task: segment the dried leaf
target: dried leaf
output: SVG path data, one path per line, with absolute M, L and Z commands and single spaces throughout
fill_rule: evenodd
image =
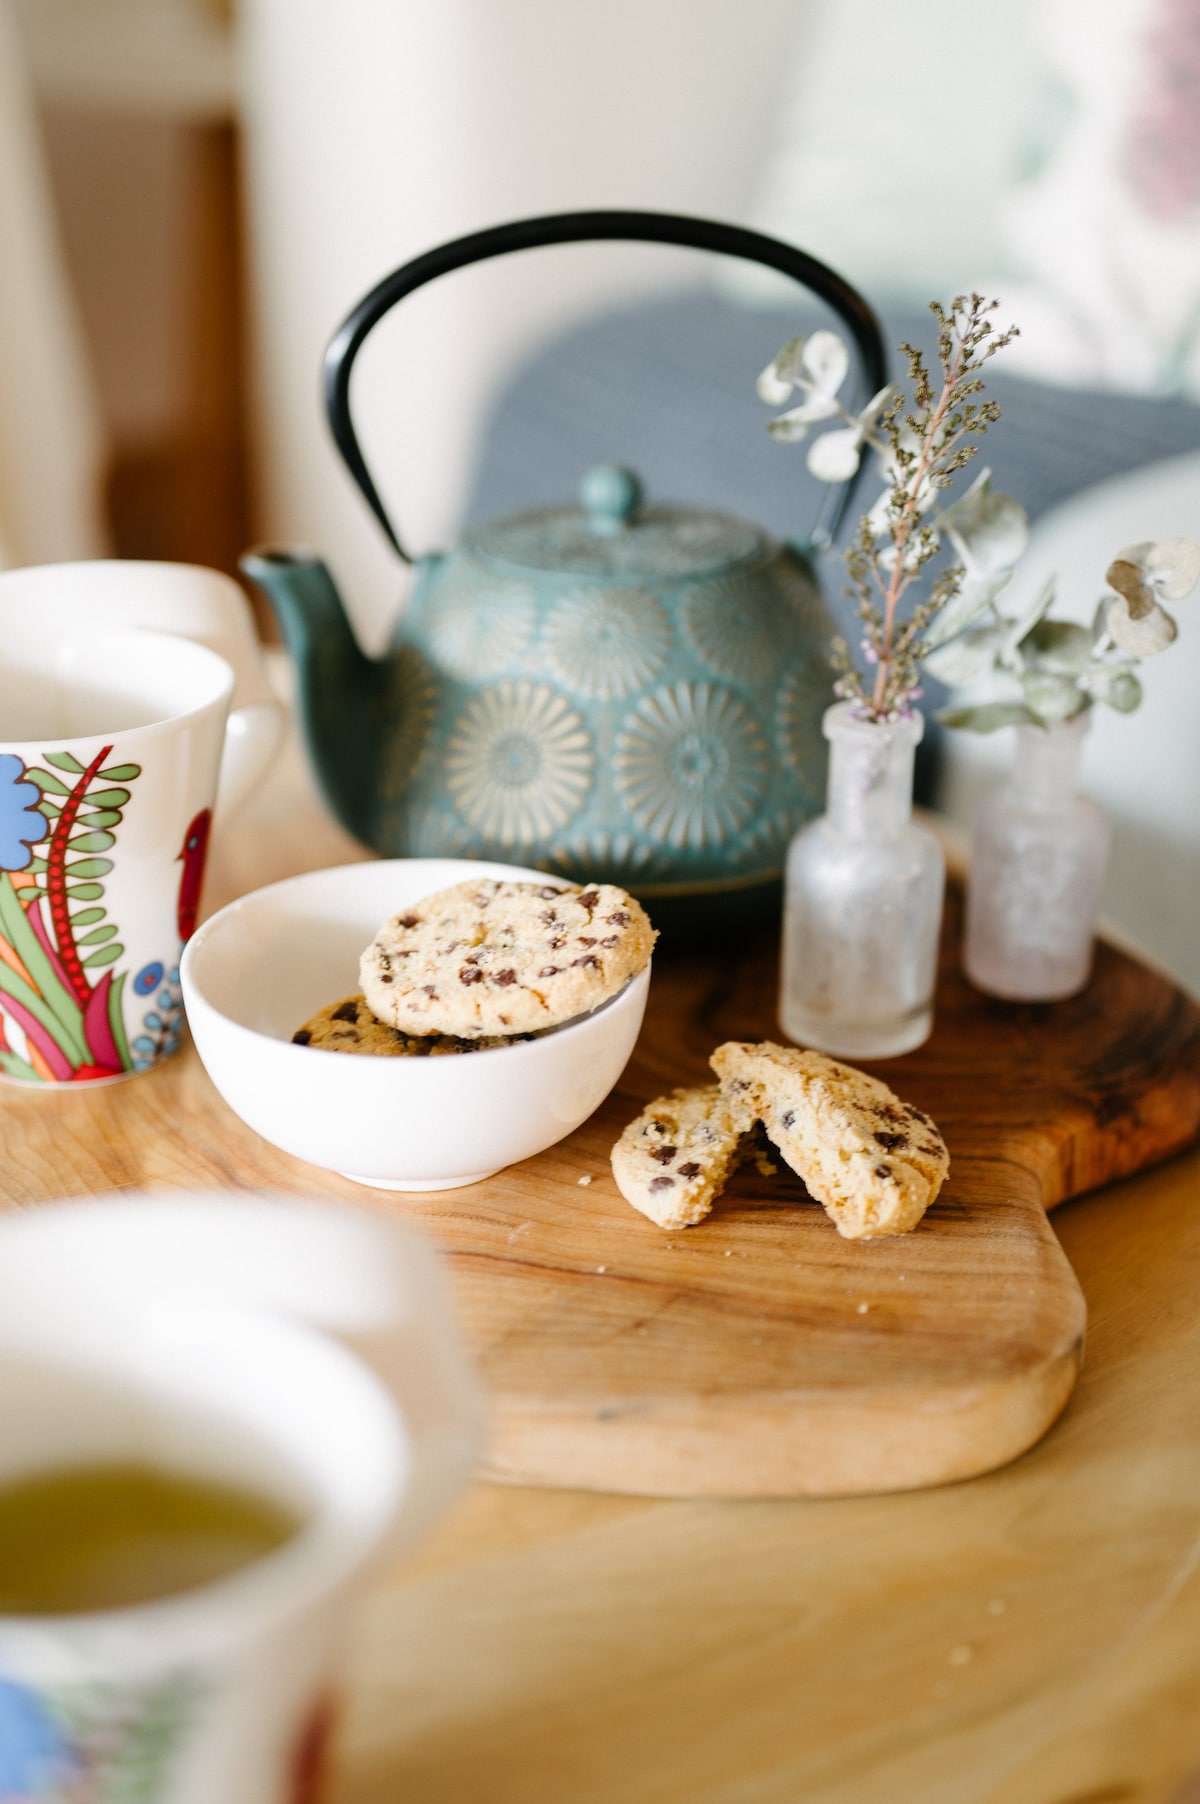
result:
M 839 409 L 836 400 L 822 395 L 814 395 L 771 422 L 768 429 L 772 435 L 787 442 L 794 442 L 806 436 L 808 425 L 837 416 Z
M 1010 664 L 1026 638 L 1051 607 L 1055 598 L 1057 577 L 1052 575 L 1045 583 L 1023 615 L 1011 622 L 999 660 L 1005 664 Z
M 969 683 L 985 673 L 994 663 L 995 655 L 1003 635 L 1003 629 L 993 622 L 973 631 L 969 631 L 926 655 L 922 662 L 923 668 L 940 681 L 953 686 Z
M 824 434 L 811 445 L 806 461 L 810 472 L 821 480 L 832 481 L 848 480 L 859 468 L 861 437 L 857 428 L 852 427 Z
M 937 718 L 942 724 L 954 728 L 960 728 L 980 733 L 989 733 L 1011 725 L 1041 725 L 1039 718 L 1020 702 L 993 702 L 976 706 L 939 712 Z
M 1106 573 L 1106 581 L 1124 599 L 1130 618 L 1137 620 L 1145 617 L 1156 604 L 1152 589 L 1143 580 L 1141 572 L 1137 564 L 1122 556 L 1111 563 Z
M 1044 722 L 1056 722 L 1072 718 L 1089 705 L 1088 697 L 1082 693 L 1074 679 L 1034 668 L 1026 673 L 1022 680 L 1022 688 L 1026 705 Z
M 1009 572 L 992 577 L 966 575 L 957 591 L 935 618 L 926 634 L 926 644 L 931 647 L 941 646 L 969 627 L 984 613 L 1010 580 Z
M 1075 678 L 1086 669 L 1091 660 L 1093 646 L 1092 635 L 1086 627 L 1074 623 L 1043 618 L 1035 624 L 1022 642 L 1022 648 L 1040 671 Z
M 1104 703 L 1120 713 L 1130 713 L 1139 706 L 1143 696 L 1142 685 L 1132 671 L 1123 666 L 1108 666 L 1100 669 L 1090 682 L 1091 691 L 1095 699 Z
M 1108 632 L 1119 649 L 1134 657 L 1143 658 L 1155 655 L 1166 649 L 1176 638 L 1178 629 L 1171 615 L 1154 601 L 1144 613 L 1135 614 L 1124 596 L 1120 595 L 1109 604 L 1107 619 Z
M 801 355 L 801 370 L 816 389 L 829 396 L 835 395 L 849 371 L 850 360 L 847 346 L 837 333 L 826 329 L 813 333 L 804 344 Z
M 946 511 L 942 523 L 949 532 L 961 558 L 982 573 L 996 574 L 1013 568 L 1025 550 L 1030 532 L 1026 513 L 1011 496 L 991 492 L 989 470 L 985 468 L 957 502 Z
M 1128 590 L 1112 578 L 1111 570 L 1123 566 L 1132 566 L 1140 582 L 1149 588 L 1154 600 L 1179 600 L 1189 594 L 1200 578 L 1200 546 L 1188 538 L 1172 538 L 1156 542 L 1146 541 L 1125 548 L 1117 554 L 1107 579 L 1118 592 L 1129 598 Z
M 804 340 L 792 339 L 761 372 L 756 380 L 756 392 L 761 400 L 771 406 L 783 405 L 790 397 L 795 386 L 795 378 L 784 373 L 786 359 L 793 346 L 802 345 Z

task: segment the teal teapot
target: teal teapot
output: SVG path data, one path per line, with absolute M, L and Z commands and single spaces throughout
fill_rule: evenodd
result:
M 595 212 L 527 220 L 464 237 L 402 266 L 365 297 L 335 335 L 326 358 L 326 408 L 342 456 L 397 555 L 416 566 L 410 599 L 385 656 L 371 660 L 359 649 L 328 569 L 310 554 L 266 549 L 247 554 L 241 568 L 267 594 L 298 670 L 298 710 L 324 798 L 349 831 L 385 856 L 474 856 L 537 866 L 580 880 L 610 880 L 655 903 L 704 894 L 739 908 L 776 891 L 789 837 L 823 805 L 825 758 L 820 719 L 832 695 L 828 645 L 834 628 L 803 550 L 729 515 L 646 501 L 632 472 L 607 464 L 583 474 L 577 503 L 557 504 L 471 528 L 456 551 L 408 559 L 359 450 L 349 404 L 351 366 L 368 333 L 402 297 L 448 271 L 517 249 L 583 240 L 644 240 L 695 247 L 766 264 L 812 289 L 845 321 L 857 348 L 868 394 L 885 382 L 879 326 L 865 302 L 834 273 L 799 250 L 749 230 L 707 221 L 636 212 Z

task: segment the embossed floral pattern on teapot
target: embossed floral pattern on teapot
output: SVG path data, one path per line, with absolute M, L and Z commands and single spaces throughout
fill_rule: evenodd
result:
M 718 513 L 642 502 L 638 479 L 618 466 L 602 465 L 585 475 L 578 504 L 547 507 L 474 528 L 452 553 L 417 559 L 412 595 L 387 656 L 371 661 L 359 651 L 326 566 L 304 553 L 252 552 L 242 567 L 269 595 L 298 668 L 300 712 L 322 789 L 338 817 L 365 842 L 388 855 L 475 856 L 546 865 L 573 877 L 614 880 L 645 896 L 748 890 L 778 881 L 791 832 L 823 804 L 825 759 L 821 722 L 831 683 L 827 651 L 833 626 L 804 555 L 751 524 Z M 328 403 L 337 442 L 395 548 L 402 550 L 361 458 L 348 411 L 349 365 L 368 330 L 402 294 L 448 268 L 527 243 L 559 243 L 578 236 L 660 238 L 759 257 L 811 282 L 851 323 L 870 384 L 882 381 L 882 353 L 871 311 L 833 275 L 796 250 L 730 227 L 622 213 L 527 222 L 464 240 L 397 272 L 359 306 L 330 348 Z

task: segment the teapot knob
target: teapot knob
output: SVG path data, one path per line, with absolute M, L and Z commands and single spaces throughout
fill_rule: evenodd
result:
M 640 505 L 642 497 L 641 483 L 633 473 L 621 466 L 607 464 L 595 466 L 587 472 L 580 485 L 579 498 L 587 515 L 589 530 L 599 535 L 612 535 L 620 531 Z

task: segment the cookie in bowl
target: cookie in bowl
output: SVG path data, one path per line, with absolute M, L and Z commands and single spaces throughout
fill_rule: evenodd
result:
M 317 1050 L 385 1057 L 415 1057 L 455 1055 L 514 1043 L 515 1039 L 530 1036 L 484 1036 L 473 1040 L 447 1035 L 412 1035 L 403 1033 L 379 1020 L 368 1007 L 363 994 L 355 994 L 326 1005 L 292 1034 L 292 1044 L 309 1045 Z
M 536 1032 L 568 1022 L 615 996 L 649 961 L 656 935 L 640 905 L 622 889 L 604 883 L 581 886 L 489 879 L 479 876 L 423 898 L 397 913 L 379 929 L 360 961 L 360 983 L 368 1006 L 378 1019 L 406 1033 L 469 1037 Z
M 329 1030 L 368 1031 L 354 996 L 354 980 L 364 948 L 374 942 L 383 923 L 420 908 L 429 897 L 467 883 L 523 884 L 560 891 L 552 878 L 531 869 L 464 860 L 401 859 L 350 864 L 289 879 L 241 897 L 203 923 L 186 946 L 181 971 L 188 1019 L 198 1053 L 223 1100 L 258 1134 L 288 1154 L 379 1189 L 426 1191 L 464 1186 L 544 1150 L 567 1136 L 601 1105 L 620 1077 L 640 1031 L 650 980 L 649 958 L 622 986 L 573 1019 L 494 1045 L 476 1021 L 469 1056 L 362 1056 L 342 1056 L 355 1042 L 294 1043 L 297 1029 L 323 1015 Z M 353 1002 L 356 1019 L 332 1020 Z

